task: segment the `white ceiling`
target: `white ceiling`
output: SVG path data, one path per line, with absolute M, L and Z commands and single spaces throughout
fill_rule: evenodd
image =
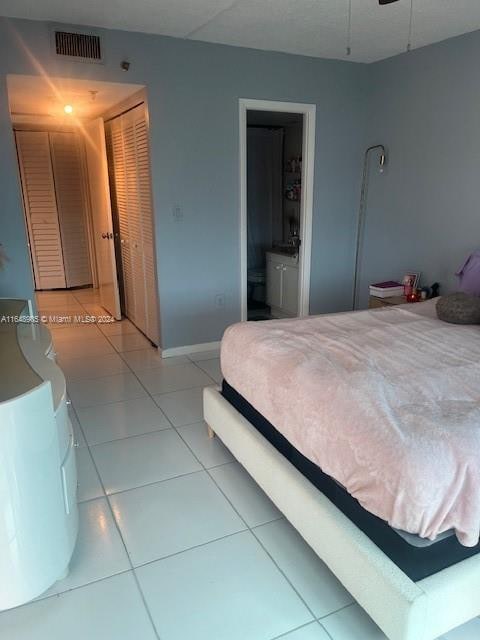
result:
M 66 123 L 72 120 L 72 116 L 77 119 L 88 119 L 97 117 L 124 100 L 141 89 L 141 85 L 55 78 L 38 76 L 8 75 L 7 82 L 10 111 L 17 121 L 27 121 L 32 116 L 40 116 L 59 119 Z M 71 116 L 65 114 L 64 107 L 67 103 L 72 106 L 74 110 Z M 96 92 L 92 97 L 92 91 Z
M 79 0 L 1 0 L 0 13 L 5 16 L 45 20 L 168 35 L 177 37 L 319 57 L 346 59 L 346 44 L 348 0 Z M 360 62 L 376 61 L 405 51 L 408 38 L 410 0 L 400 0 L 392 5 L 378 6 L 378 0 L 352 0 L 352 54 L 350 60 Z M 419 47 L 480 28 L 480 0 L 413 0 L 414 12 L 412 46 Z

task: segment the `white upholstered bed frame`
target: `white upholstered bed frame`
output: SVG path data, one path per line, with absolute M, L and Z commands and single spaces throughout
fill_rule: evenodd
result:
M 407 576 L 351 521 L 313 485 L 246 420 L 221 394 L 217 387 L 204 388 L 204 416 L 211 436 L 217 435 L 334 574 L 383 631 L 390 640 L 433 640 L 442 634 L 480 614 L 480 553 L 415 583 Z

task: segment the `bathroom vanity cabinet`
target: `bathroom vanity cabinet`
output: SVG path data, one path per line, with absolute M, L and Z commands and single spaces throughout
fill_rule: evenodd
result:
M 272 315 L 280 318 L 285 317 L 294 317 L 298 315 L 298 285 L 299 273 L 298 256 L 294 256 L 273 252 L 266 252 L 266 302 L 271 308 Z
M 65 379 L 61 370 L 55 363 L 50 332 L 43 325 L 19 321 L 18 318 L 29 313 L 26 301 L 1 299 L 0 307 L 0 439 L 0 611 L 26 603 L 40 595 L 67 573 L 78 532 L 77 479 L 73 430 L 68 414 Z

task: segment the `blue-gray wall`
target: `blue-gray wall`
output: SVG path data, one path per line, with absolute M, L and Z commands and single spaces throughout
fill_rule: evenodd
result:
M 387 146 L 389 153 L 388 169 L 382 177 L 372 169 L 370 173 L 367 218 L 362 267 L 362 300 L 365 305 L 368 283 L 401 276 L 406 270 L 418 270 L 424 273 L 422 281 L 428 285 L 438 279 L 444 292 L 455 290 L 456 284 L 455 271 L 469 252 L 480 244 L 480 33 L 475 32 L 374 64 L 368 67 L 370 89 L 366 146 L 381 142 Z
M 85 64 L 52 58 L 48 25 L 37 21 L 0 21 L 0 146 L 2 157 L 0 176 L 0 238 L 12 260 L 0 277 L 0 294 L 31 295 L 31 280 L 12 138 L 7 108 L 5 74 L 47 74 L 53 77 L 69 77 L 145 84 L 148 91 L 162 335 L 163 348 L 219 340 L 225 327 L 240 319 L 239 229 L 238 104 L 239 97 L 313 103 L 317 104 L 317 112 L 311 300 L 312 313 L 348 309 L 351 296 L 355 216 L 359 187 L 362 148 L 365 137 L 367 66 L 179 40 L 119 31 L 103 31 L 106 60 L 105 65 Z M 226 293 L 226 309 L 214 308 L 215 294 Z M 171 211 L 175 204 L 183 208 L 183 221 L 175 221 Z M 132 62 L 128 75 L 120 70 L 120 61 L 126 58 Z

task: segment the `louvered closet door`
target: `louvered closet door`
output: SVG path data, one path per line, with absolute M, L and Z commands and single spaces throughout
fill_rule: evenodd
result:
M 61 239 L 57 211 L 53 173 L 51 164 L 50 153 L 49 137 L 47 132 L 19 131 L 15 133 L 18 152 L 23 194 L 35 280 L 36 289 L 64 288 L 66 284 L 64 270 Z
M 144 105 L 140 105 L 111 121 L 109 133 L 109 147 L 112 153 L 116 203 L 121 239 L 125 304 L 126 314 L 155 344 L 159 343 L 157 298 L 157 284 L 156 280 L 150 170 L 148 131 Z
M 122 116 L 126 182 L 128 209 L 128 218 L 131 262 L 135 301 L 135 322 L 141 331 L 147 334 L 145 289 L 145 278 L 143 260 L 142 226 L 139 188 L 138 181 L 138 162 L 136 148 L 136 143 L 134 109 Z
M 132 260 L 130 254 L 130 238 L 127 191 L 122 123 L 121 116 L 111 121 L 109 129 L 109 149 L 111 156 L 113 179 L 115 191 L 115 200 L 120 239 L 123 287 L 125 313 L 136 325 L 135 300 L 135 291 L 132 267 Z
M 158 290 L 155 267 L 153 209 L 151 191 L 150 156 L 149 149 L 148 130 L 144 105 L 141 105 L 132 111 L 134 119 L 137 162 L 138 192 L 139 196 L 141 233 L 142 239 L 142 251 L 144 278 L 144 283 L 146 335 L 154 342 L 158 344 L 159 339 L 157 294 Z
M 87 198 L 83 159 L 83 150 L 79 136 L 75 133 L 65 132 L 51 132 L 50 141 L 58 214 L 62 243 L 66 286 L 71 287 L 87 285 L 92 283 L 92 279 L 87 226 Z

